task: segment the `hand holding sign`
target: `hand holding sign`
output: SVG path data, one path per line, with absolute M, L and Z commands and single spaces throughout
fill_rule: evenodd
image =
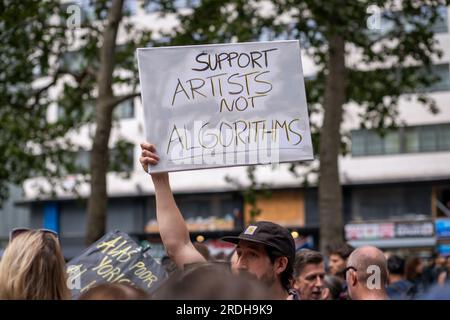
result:
M 145 172 L 150 173 L 154 181 L 156 179 L 162 180 L 160 179 L 168 179 L 168 174 L 165 172 L 160 173 L 156 173 L 152 172 L 151 167 L 152 166 L 157 165 L 160 159 L 156 151 L 156 146 L 153 144 L 147 143 L 145 142 L 140 144 L 141 148 L 141 153 L 140 162 Z
M 153 144 L 147 143 L 145 142 L 140 144 L 141 148 L 141 153 L 140 162 L 144 170 L 145 171 L 150 173 L 150 165 L 156 165 L 160 159 L 156 152 L 156 146 Z

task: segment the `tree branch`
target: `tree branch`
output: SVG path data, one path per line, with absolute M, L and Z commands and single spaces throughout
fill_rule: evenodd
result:
M 134 97 L 140 96 L 141 93 L 139 92 L 133 92 L 128 94 L 117 96 L 115 97 L 113 101 L 112 99 L 111 105 L 112 103 L 112 107 L 114 107 L 125 101 L 129 99 L 136 98 Z

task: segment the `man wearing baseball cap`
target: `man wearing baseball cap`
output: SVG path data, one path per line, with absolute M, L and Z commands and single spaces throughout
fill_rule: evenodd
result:
M 295 257 L 295 243 L 289 231 L 283 227 L 271 222 L 262 221 L 249 225 L 238 237 L 224 237 L 223 240 L 236 244 L 235 257 L 231 266 L 233 273 L 249 275 L 258 279 L 267 285 L 270 289 L 274 298 L 281 299 L 295 299 L 294 291 L 290 291 L 293 271 L 293 265 Z M 151 175 L 155 188 L 156 204 L 157 208 L 156 213 L 160 235 L 168 254 L 181 270 L 188 264 L 206 262 L 205 258 L 196 250 L 191 241 L 186 224 L 176 204 L 170 186 L 168 173 L 156 173 Z M 157 164 L 159 158 L 156 153 L 156 149 L 154 145 L 142 142 L 141 147 L 142 151 L 140 161 L 145 171 L 148 172 L 148 166 Z
M 295 243 L 289 231 L 285 228 L 272 222 L 266 221 L 259 221 L 248 226 L 239 236 L 233 237 L 234 236 L 223 237 L 222 240 L 236 244 L 235 258 L 231 265 L 233 273 L 242 274 L 248 274 L 264 282 L 272 290 L 274 295 L 277 297 L 286 299 L 293 292 L 290 292 L 293 270 L 293 263 L 295 259 Z

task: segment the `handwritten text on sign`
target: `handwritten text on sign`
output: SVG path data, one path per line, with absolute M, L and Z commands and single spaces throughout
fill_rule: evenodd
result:
M 141 247 L 125 234 L 119 231 L 114 231 L 109 233 L 90 247 L 82 254 L 68 263 L 67 270 L 69 278 L 69 284 L 72 290 L 72 295 L 75 299 L 90 288 L 101 283 L 109 282 L 112 283 L 125 283 L 139 287 L 151 293 L 167 278 L 164 268 L 144 252 L 143 253 Z
M 147 134 L 147 140 L 156 144 L 162 161 L 155 167 L 155 171 L 173 171 L 204 167 L 214 167 L 273 162 L 280 162 L 312 159 L 312 148 L 298 41 L 293 41 L 202 46 L 138 49 L 138 58 Z

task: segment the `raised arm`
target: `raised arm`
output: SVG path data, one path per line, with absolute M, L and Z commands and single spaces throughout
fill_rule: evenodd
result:
M 169 255 L 180 269 L 184 269 L 184 265 L 191 263 L 204 262 L 205 258 L 196 250 L 191 241 L 186 224 L 175 202 L 170 186 L 169 177 L 167 173 L 153 173 L 151 176 L 155 187 L 156 205 L 156 213 L 159 231 L 164 245 Z M 142 151 L 140 161 L 145 171 L 148 172 L 148 166 L 155 165 L 159 161 L 159 157 L 157 156 L 155 146 L 147 143 L 142 143 L 141 146 Z

